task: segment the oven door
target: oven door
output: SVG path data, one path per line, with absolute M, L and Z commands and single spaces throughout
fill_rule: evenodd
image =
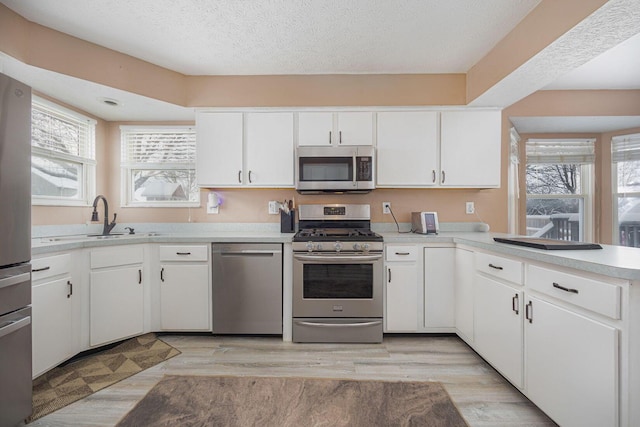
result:
M 324 254 L 294 253 L 293 272 L 293 316 L 300 318 L 381 318 L 383 313 L 383 299 L 382 294 L 383 254 Z

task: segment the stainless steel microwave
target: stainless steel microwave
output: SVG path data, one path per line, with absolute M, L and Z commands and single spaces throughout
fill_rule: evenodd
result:
M 374 171 L 375 165 L 374 148 L 370 146 L 328 146 L 326 147 L 298 147 L 296 151 L 295 176 L 296 190 L 302 193 L 341 192 L 369 192 L 375 188 Z

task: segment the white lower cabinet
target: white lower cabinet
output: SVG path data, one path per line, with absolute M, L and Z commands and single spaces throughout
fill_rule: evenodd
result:
M 455 259 L 455 248 L 451 247 L 426 247 L 424 250 L 424 328 L 436 331 L 441 328 L 449 331 L 455 327 L 455 287 L 454 283 Z
M 564 427 L 609 426 L 618 426 L 618 330 L 553 304 L 528 295 L 526 301 L 527 319 L 525 323 L 525 338 L 526 352 L 525 361 L 527 382 L 526 386 L 527 396 L 556 422 Z
M 454 308 L 455 316 L 455 327 L 459 336 L 469 344 L 473 344 L 474 330 L 474 293 L 473 288 L 475 272 L 474 265 L 474 252 L 464 249 L 456 248 L 455 257 L 455 272 L 454 276 L 455 282 L 454 296 L 455 304 Z
M 32 371 L 34 378 L 73 356 L 76 352 L 74 320 L 74 304 L 77 299 L 73 294 L 73 282 L 71 274 L 71 254 L 61 254 L 32 260 L 32 340 L 33 344 Z
M 385 311 L 384 317 L 385 323 L 385 332 L 417 332 L 419 323 L 418 312 L 418 295 L 419 274 L 417 260 L 420 247 L 414 246 L 388 245 L 386 249 Z
M 160 258 L 160 325 L 162 330 L 173 331 L 211 331 L 211 318 L 210 311 L 211 299 L 209 274 L 211 267 L 208 261 L 208 245 L 162 245 L 159 250 Z
M 474 348 L 503 375 L 519 388 L 523 388 L 523 339 L 522 310 L 523 292 L 491 278 L 477 274 L 476 278 L 474 296 Z
M 96 249 L 91 252 L 90 295 L 90 345 L 95 346 L 115 341 L 144 333 L 144 285 L 145 281 L 144 266 L 144 250 L 142 246 L 124 246 L 116 248 Z

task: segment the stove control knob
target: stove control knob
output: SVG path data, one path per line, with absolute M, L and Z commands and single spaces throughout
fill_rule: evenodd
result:
M 312 252 L 314 248 L 314 246 L 313 242 L 309 241 L 306 245 L 306 250 L 307 248 L 308 252 Z
M 370 245 L 368 243 L 364 243 L 362 246 L 362 250 L 365 252 L 368 252 L 370 248 Z
M 336 252 L 340 252 L 343 246 L 342 243 L 338 242 L 336 242 L 334 246 Z
M 318 243 L 316 246 L 316 250 L 318 251 L 322 251 L 322 247 L 321 243 Z
M 358 251 L 361 250 L 361 247 L 359 243 L 354 243 L 353 247 L 354 251 Z

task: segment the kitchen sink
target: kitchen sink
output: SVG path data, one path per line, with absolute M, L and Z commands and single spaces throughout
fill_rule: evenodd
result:
M 107 235 L 97 234 L 92 234 L 86 236 L 90 238 L 103 239 L 116 238 L 121 237 L 125 235 L 125 233 L 112 233 Z

